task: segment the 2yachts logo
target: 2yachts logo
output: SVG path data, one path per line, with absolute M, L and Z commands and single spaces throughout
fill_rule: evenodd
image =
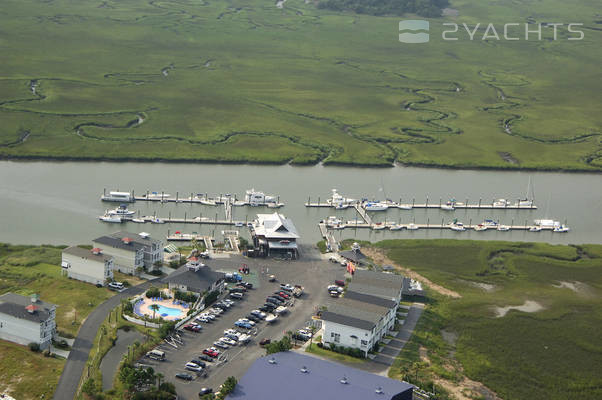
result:
M 472 26 L 466 24 L 442 23 L 443 29 L 441 36 L 443 41 L 474 40 L 518 41 L 522 40 L 526 41 L 559 40 L 559 33 L 562 32 L 562 36 L 565 40 L 574 41 L 583 40 L 585 36 L 583 30 L 576 29 L 584 23 L 541 23 L 537 24 L 523 23 L 508 23 L 496 26 L 492 23 L 484 24 L 478 23 Z M 429 31 L 430 25 L 428 21 L 422 20 L 405 20 L 399 22 L 399 41 L 403 43 L 427 43 L 430 39 Z M 416 31 L 427 31 L 425 32 L 412 33 Z

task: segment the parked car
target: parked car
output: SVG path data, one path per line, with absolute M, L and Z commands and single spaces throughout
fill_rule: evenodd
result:
M 330 291 L 329 293 L 331 297 L 337 298 L 341 295 L 340 294 L 338 291 L 334 290 Z
M 337 285 L 342 287 L 345 286 L 345 281 L 341 280 L 336 280 L 333 282 Z
M 195 322 L 196 321 L 204 323 L 211 323 L 212 321 L 212 320 L 206 317 L 202 316 L 198 316 L 195 318 Z
M 213 345 L 219 348 L 226 349 L 230 348 L 229 347 L 229 345 L 219 340 L 213 343 Z
M 236 286 L 229 289 L 229 292 L 232 293 L 243 293 L 247 291 L 246 287 L 240 285 L 236 285 Z
M 251 311 L 251 314 L 255 315 L 256 317 L 261 319 L 265 319 L 266 315 L 266 313 L 262 312 L 261 311 L 256 309 Z
M 254 324 L 256 323 L 246 318 L 242 318 L 238 320 L 244 322 L 245 322 L 251 325 L 252 326 L 256 325 Z
M 278 292 L 274 293 L 278 296 L 279 296 L 284 299 L 287 300 L 290 298 L 290 295 L 287 294 L 281 291 L 282 292 Z
M 278 297 L 275 295 L 273 296 L 268 296 L 270 297 L 266 298 L 266 301 L 273 303 L 277 305 L 281 305 L 285 302 L 284 301 L 283 299 Z
M 220 341 L 224 343 L 225 343 L 230 346 L 234 346 L 237 344 L 237 340 L 234 340 L 228 337 L 223 337 L 218 340 Z
M 193 378 L 193 376 L 187 373 L 178 373 L 174 375 L 176 378 L 188 381 L 191 381 Z
M 212 388 L 208 388 L 204 387 L 202 388 L 201 388 L 198 394 L 200 398 L 208 394 L 214 393 Z
M 193 324 L 188 324 L 183 327 L 186 330 L 194 332 L 200 332 L 202 329 L 203 328 L 199 325 Z
M 224 337 L 228 338 L 235 341 L 236 343 L 238 340 L 239 336 L 229 333 L 224 333 Z
M 292 292 L 294 288 L 295 287 L 289 284 L 280 284 L 280 288 L 287 291 Z
M 221 315 L 222 312 L 223 314 L 223 310 L 219 308 L 215 307 L 213 307 L 208 309 L 208 312 L 213 313 L 215 315 Z
M 215 358 L 219 356 L 219 353 L 216 351 L 212 349 L 204 349 L 202 353 L 210 357 Z
M 259 307 L 259 310 L 263 312 L 269 312 L 274 309 L 274 307 L 270 307 L 266 305 L 262 305 L 264 306 Z
M 275 282 L 276 280 L 276 279 L 275 275 L 269 275 L 269 279 L 268 277 L 269 282 Z
M 248 323 L 241 321 L 236 321 L 234 324 L 235 326 L 243 328 L 250 329 L 252 328 L 252 325 Z
M 108 284 L 108 288 L 112 290 L 123 290 L 125 287 L 123 283 L 121 282 L 111 282 Z
M 193 363 L 198 365 L 204 368 L 206 367 L 206 363 L 205 362 L 200 360 L 201 359 L 194 359 L 189 362 L 192 363 Z
M 201 372 L 203 368 L 201 366 L 191 362 L 189 362 L 185 365 L 185 369 L 196 372 Z
M 234 329 L 226 329 L 225 331 L 224 329 L 224 334 L 228 334 L 232 335 L 237 336 L 237 337 L 241 335 L 241 333 Z
M 267 312 L 269 312 L 275 308 L 278 307 L 274 304 L 275 303 L 267 302 L 262 306 L 268 309 Z M 266 312 L 267 311 L 263 310 L 259 309 L 262 311 Z
M 213 358 L 205 354 L 201 354 L 197 357 L 201 360 L 208 362 L 213 362 Z
M 204 313 L 199 314 L 199 316 L 207 318 L 211 320 L 212 321 L 216 319 L 216 316 L 212 314 L 207 312 L 202 312 Z
M 254 315 L 253 314 L 249 314 L 246 316 L 246 320 L 247 319 L 251 321 L 256 323 L 260 321 L 260 319 Z
M 241 293 L 236 292 L 234 293 L 230 293 L 230 295 L 229 296 L 235 299 L 239 300 L 243 298 L 243 294 Z
M 232 306 L 220 302 L 219 303 L 215 303 L 213 306 L 214 308 L 218 308 L 224 311 L 225 311 Z
M 253 284 L 245 281 L 241 281 L 239 284 L 239 285 L 243 285 L 246 289 L 251 289 L 253 288 Z
M 271 343 L 271 340 L 267 338 L 265 338 L 263 339 L 259 342 L 260 347 L 261 346 L 263 346 Z

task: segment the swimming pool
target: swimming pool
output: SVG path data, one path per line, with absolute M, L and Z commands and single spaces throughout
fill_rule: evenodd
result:
M 178 308 L 172 308 L 157 304 L 159 308 L 157 312 L 158 315 L 165 316 L 178 317 L 184 314 L 183 310 Z

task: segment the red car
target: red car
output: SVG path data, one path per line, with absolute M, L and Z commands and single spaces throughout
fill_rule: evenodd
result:
M 202 329 L 202 327 L 198 325 L 188 324 L 183 327 L 186 330 L 194 332 L 200 332 Z
M 263 339 L 259 342 L 260 347 L 261 346 L 267 345 L 271 343 L 271 340 L 267 338 L 265 338 Z
M 334 282 L 336 285 L 344 287 L 345 285 L 345 281 L 341 280 L 335 280 Z
M 289 295 L 283 292 L 277 292 L 276 294 L 282 298 L 285 299 L 289 299 L 290 297 Z
M 204 349 L 202 353 L 209 356 L 214 358 L 218 357 L 219 354 L 216 352 L 210 349 Z

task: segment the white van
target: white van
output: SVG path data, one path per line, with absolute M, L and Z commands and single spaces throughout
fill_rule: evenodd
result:
M 108 285 L 109 289 L 116 290 L 122 290 L 125 288 L 123 284 L 124 283 L 118 282 L 110 282 Z
M 158 350 L 155 349 L 150 351 L 145 355 L 150 358 L 156 360 L 164 361 L 165 359 L 165 352 Z

